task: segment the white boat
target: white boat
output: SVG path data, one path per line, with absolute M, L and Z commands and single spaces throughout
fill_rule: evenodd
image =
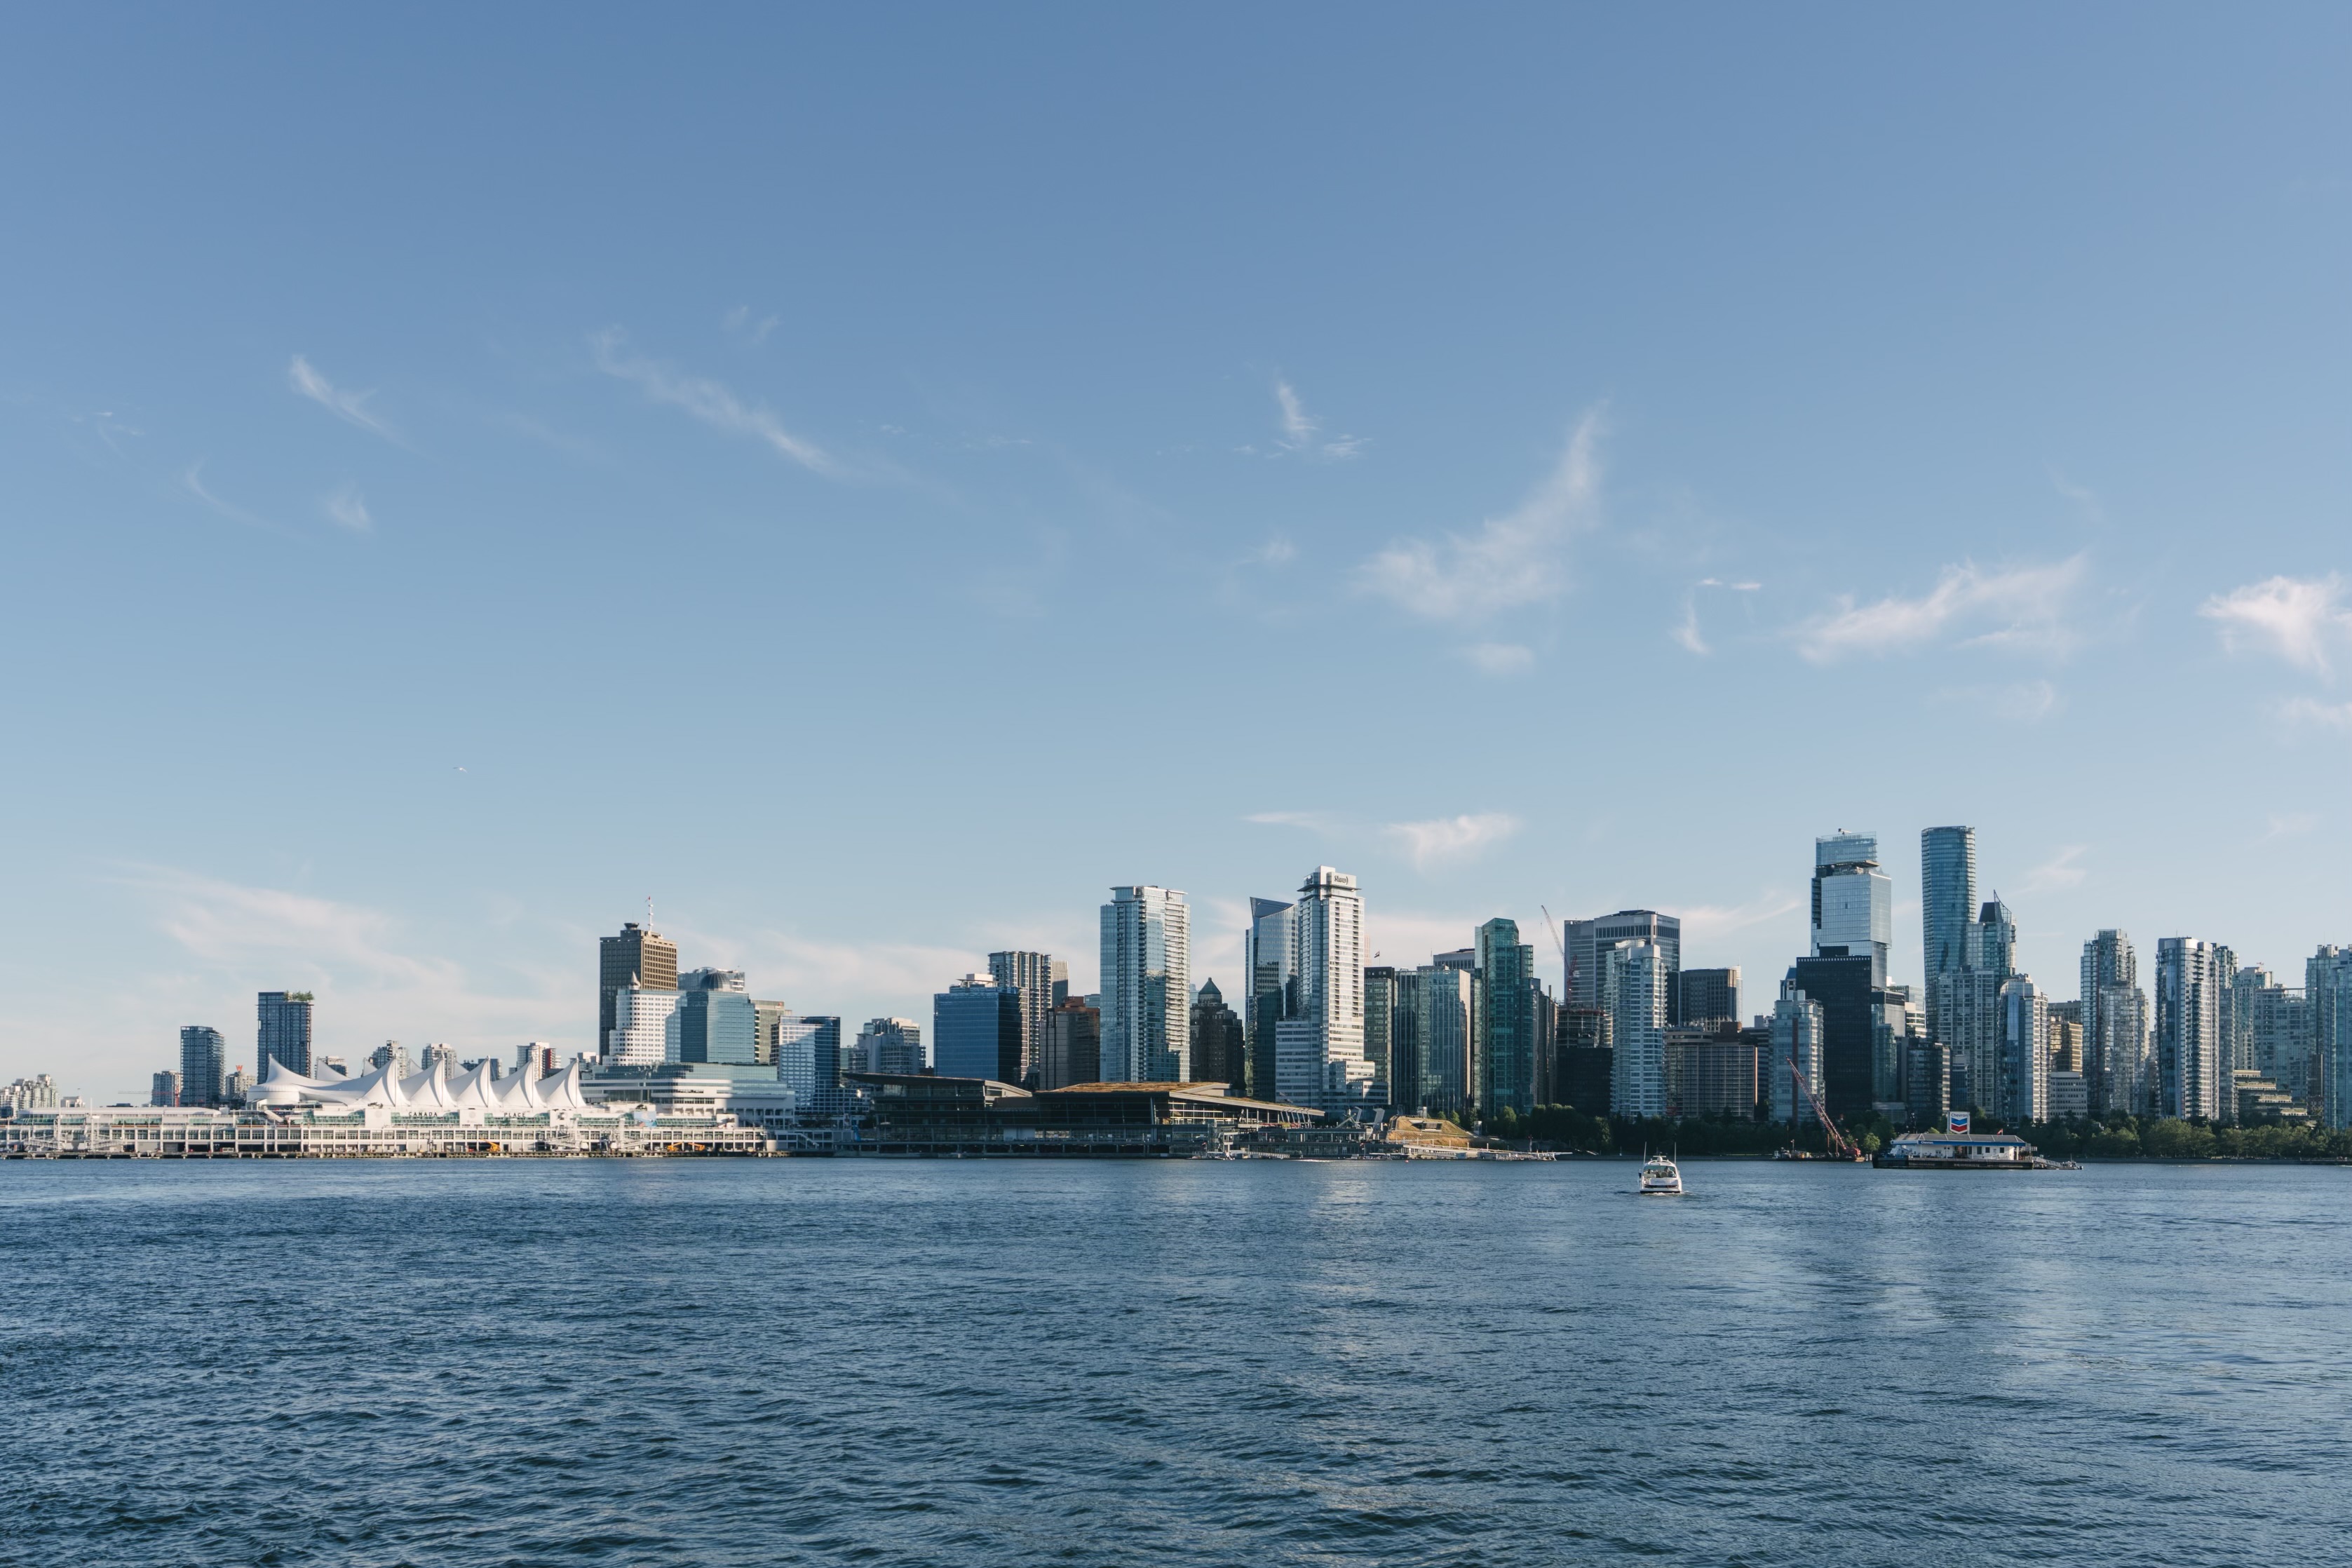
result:
M 1642 1195 L 1683 1195 L 1684 1188 L 1678 1167 L 1674 1160 L 1663 1155 L 1653 1155 L 1646 1158 L 1641 1171 L 1638 1190 Z

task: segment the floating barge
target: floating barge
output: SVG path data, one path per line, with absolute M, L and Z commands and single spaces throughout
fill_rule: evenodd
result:
M 1942 1171 L 1990 1170 L 2018 1171 L 2067 1168 L 2041 1158 L 2033 1146 L 2013 1134 L 1964 1131 L 1901 1133 L 1871 1161 L 1875 1168 Z

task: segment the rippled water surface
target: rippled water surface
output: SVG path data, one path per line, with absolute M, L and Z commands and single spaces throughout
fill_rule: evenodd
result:
M 2352 1552 L 2352 1171 L 2110 1166 L 2075 1173 L 1937 1175 L 1695 1161 L 1687 1199 L 1633 1198 L 1632 1165 L 586 1162 L 0 1165 L 0 1560 L 9 1563 L 1515 1563 L 1622 1560 L 1732 1563 L 2343 1562 Z

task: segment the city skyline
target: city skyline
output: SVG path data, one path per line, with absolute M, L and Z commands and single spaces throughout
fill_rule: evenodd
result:
M 585 27 L 576 68 L 548 70 L 543 29 L 519 14 L 485 17 L 456 58 L 424 59 L 384 16 L 323 13 L 233 36 L 190 15 L 125 30 L 75 10 L 25 16 L 0 58 L 0 120 L 45 156 L 12 191 L 22 229 L 0 419 L 12 562 L 28 584 L 103 584 L 104 616 L 69 592 L 26 592 L 0 623 L 6 721 L 28 759 L 0 780 L 14 837 L 0 927 L 0 1077 L 60 1068 L 100 1092 L 137 1093 L 161 1039 L 199 1018 L 238 1037 L 260 989 L 314 991 L 329 1036 L 362 1019 L 395 1037 L 588 1045 L 573 987 L 580 944 L 640 915 L 773 996 L 857 1017 L 905 1014 L 1000 950 L 1088 955 L 1096 889 L 1143 878 L 1192 891 L 1192 973 L 1234 987 L 1246 903 L 1335 863 L 1368 889 L 1367 947 L 1403 963 L 1465 943 L 1481 922 L 1648 908 L 1681 916 L 1692 962 L 1741 966 L 1761 1003 L 1806 940 L 1804 841 L 1848 826 L 1894 847 L 1895 977 L 1919 982 L 1916 832 L 1973 823 L 1982 889 L 2018 912 L 2021 966 L 2060 996 L 2088 932 L 2213 933 L 2286 973 L 2338 917 L 2352 867 L 2348 420 L 2342 13 L 2286 8 L 2242 17 L 2157 9 L 2119 25 L 2098 11 L 2032 16 L 2029 47 L 1978 15 L 1492 14 L 1428 29 L 1396 15 L 1253 17 L 1252 46 L 1144 13 L 1032 30 L 950 13 L 913 31 L 863 15 L 692 16 L 639 47 Z M 1378 764 L 1312 771 L 1267 765 L 1283 729 L 1381 735 Z M 1186 712 L 1194 766 L 1127 767 L 1170 743 L 1158 697 Z M 115 979 L 94 999 L 53 985 L 96 952 Z M 1049 766 L 1024 714 L 1061 719 Z

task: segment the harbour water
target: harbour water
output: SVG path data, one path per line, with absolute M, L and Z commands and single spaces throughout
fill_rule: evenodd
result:
M 2352 1517 L 2352 1170 L 2184 1165 L 1969 1175 L 1693 1160 L 1684 1199 L 1637 1199 L 1632 1162 L 1522 1165 L 775 1161 L 9 1164 L 0 1168 L 0 1554 L 6 1564 L 1532 1563 L 2231 1563 L 2343 1561 Z

